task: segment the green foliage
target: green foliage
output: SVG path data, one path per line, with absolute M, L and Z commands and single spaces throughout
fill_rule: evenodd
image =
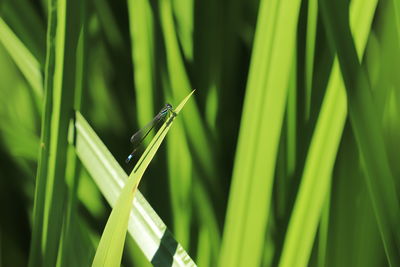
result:
M 295 264 L 299 266 L 306 266 L 309 258 L 316 233 L 318 229 L 318 223 L 322 215 L 324 203 L 329 202 L 329 191 L 331 187 L 331 175 L 336 157 L 339 142 L 342 135 L 347 111 L 347 105 L 344 85 L 340 77 L 340 73 L 337 59 L 335 59 L 325 97 L 321 107 L 320 112 L 311 143 L 308 152 L 302 179 L 287 231 L 281 259 L 280 266 L 292 266 Z M 353 29 L 353 32 L 357 32 L 359 41 L 358 46 L 364 48 L 367 38 L 366 33 L 363 37 L 359 34 L 368 32 L 361 27 L 368 28 L 371 23 L 375 9 L 376 1 L 370 1 L 370 5 L 366 5 L 364 1 L 353 1 L 351 10 L 352 14 L 363 14 L 363 17 L 358 16 L 355 24 L 360 28 Z M 323 266 L 325 261 L 319 263 Z M 357 11 L 358 5 L 361 5 Z M 363 23 L 359 22 L 363 19 Z
M 395 0 L 289 0 L 231 1 L 159 0 L 98 1 L 56 0 L 1 0 L 0 7 L 0 202 L 2 216 L 0 222 L 0 266 L 88 266 L 99 261 L 108 265 L 125 266 L 244 266 L 400 266 L 400 208 L 399 203 L 400 179 L 400 78 L 400 3 Z M 150 121 L 165 103 L 177 103 L 195 88 L 196 92 L 173 123 L 164 146 L 161 142 L 172 123 L 160 125 L 142 145 L 148 148 L 128 166 L 123 162 L 131 150 L 129 139 L 132 133 Z M 132 193 L 143 176 L 139 191 Z
M 392 266 L 400 265 L 400 256 L 399 252 L 400 244 L 400 234 L 397 230 L 400 219 L 400 215 L 399 200 L 397 195 L 395 181 L 391 170 L 385 149 L 383 133 L 372 98 L 371 86 L 368 79 L 365 66 L 360 64 L 357 55 L 354 42 L 351 35 L 348 20 L 344 19 L 337 23 L 334 17 L 340 12 L 334 4 L 333 6 L 321 0 L 324 19 L 329 37 L 333 47 L 337 50 L 338 57 L 346 86 L 349 103 L 349 113 L 355 137 L 360 151 L 362 163 L 364 165 L 366 182 L 370 192 L 372 205 L 374 209 L 379 228 L 381 233 L 389 263 Z

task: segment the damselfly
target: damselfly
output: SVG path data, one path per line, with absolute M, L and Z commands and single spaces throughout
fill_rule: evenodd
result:
M 134 154 L 142 142 L 148 135 L 151 131 L 153 129 L 166 119 L 171 113 L 173 117 L 177 115 L 176 114 L 173 110 L 172 105 L 167 103 L 163 109 L 146 125 L 141 129 L 134 133 L 130 139 L 130 141 L 134 146 L 134 148 L 131 154 L 127 157 L 126 162 L 127 164 L 131 160 Z

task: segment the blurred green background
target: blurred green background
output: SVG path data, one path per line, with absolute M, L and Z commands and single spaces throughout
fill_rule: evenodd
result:
M 68 124 L 75 108 L 80 111 L 128 175 L 135 164 L 125 164 L 125 159 L 131 151 L 130 136 L 149 121 L 167 103 L 176 104 L 193 89 L 197 89 L 175 124 L 145 174 L 139 189 L 172 232 L 176 239 L 199 266 L 400 266 L 400 211 L 399 207 L 400 175 L 400 2 L 396 0 L 299 0 L 205 1 L 185 0 L 133 0 L 121 1 L 99 0 L 0 0 L 0 266 L 86 266 L 91 260 L 111 209 L 83 165 L 67 173 L 71 151 L 67 144 Z M 60 256 L 59 239 L 65 229 L 70 203 L 78 203 L 74 213 L 77 229 L 69 230 L 76 251 Z M 127 237 L 122 265 L 127 266 L 150 266 L 131 237 Z M 50 253 L 42 250 L 49 244 L 57 244 Z M 58 223 L 42 223 L 52 219 L 59 218 Z

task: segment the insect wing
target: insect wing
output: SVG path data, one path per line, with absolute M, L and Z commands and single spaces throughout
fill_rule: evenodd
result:
M 160 120 L 160 114 L 159 114 L 155 117 L 154 117 L 152 121 L 151 121 L 142 128 L 135 133 L 131 136 L 130 141 L 132 144 L 136 145 L 140 144 L 140 143 L 148 134 Z

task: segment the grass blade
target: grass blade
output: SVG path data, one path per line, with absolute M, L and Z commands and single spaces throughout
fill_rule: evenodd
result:
M 154 53 L 153 16 L 149 1 L 145 0 L 128 0 L 128 6 L 130 25 L 130 31 L 132 43 L 132 57 L 134 69 L 134 75 L 138 120 L 140 125 L 143 126 L 152 119 L 154 112 L 153 98 L 154 96 L 154 79 L 155 75 L 154 64 L 155 57 Z
M 185 58 L 189 61 L 193 60 L 193 39 L 194 15 L 194 0 L 172 0 L 172 5 L 176 19 L 177 27 L 177 31 Z
M 174 98 L 182 98 L 189 93 L 190 83 L 188 75 L 187 75 L 180 51 L 176 33 L 175 30 L 171 4 L 171 0 L 162 0 L 160 3 L 160 17 L 162 25 L 162 29 L 166 48 L 167 66 L 170 81 L 171 81 L 172 94 Z M 215 183 L 215 180 L 211 180 L 210 178 L 214 172 L 215 168 L 210 149 L 210 143 L 208 138 L 196 103 L 193 101 L 186 106 L 186 111 L 183 117 L 183 121 L 188 138 L 189 143 L 193 146 L 202 168 L 210 180 L 210 183 Z
M 334 181 L 332 189 L 330 229 L 328 251 L 328 261 L 331 266 L 347 266 L 362 267 L 389 266 L 385 256 L 384 247 L 379 232 L 367 187 L 364 178 L 365 173 L 362 168 L 360 161 L 360 154 L 350 127 L 347 122 L 344 132 L 335 167 Z M 343 238 L 348 238 L 349 242 L 343 243 Z M 334 218 L 342 218 L 340 221 Z
M 183 125 L 177 121 L 174 132 L 169 135 L 167 144 L 168 152 L 167 156 L 168 164 L 169 180 L 171 200 L 171 204 L 173 213 L 174 227 L 174 232 L 176 237 L 187 250 L 189 247 L 190 235 L 192 216 L 192 202 L 191 193 L 193 189 L 193 163 L 190 157 L 190 152 L 187 143 L 183 142 L 181 137 L 184 136 L 184 132 Z
M 260 6 L 253 51 L 240 130 L 229 200 L 220 259 L 220 266 L 259 266 L 261 262 L 267 221 L 269 215 L 271 195 L 277 151 L 285 107 L 288 83 L 290 79 L 295 46 L 296 28 L 300 5 L 300 1 L 261 1 Z
M 308 261 L 311 251 L 324 203 L 327 199 L 328 191 L 330 187 L 332 171 L 335 161 L 337 152 L 343 131 L 347 113 L 347 103 L 344 85 L 340 75 L 340 71 L 337 58 L 334 63 L 327 90 L 321 109 L 307 156 L 301 184 L 299 190 L 288 227 L 280 262 L 280 266 L 291 266 L 295 264 L 299 266 L 307 266 Z M 372 0 L 367 2 L 360 0 L 356 0 L 353 4 L 351 11 L 355 22 L 353 29 L 356 34 L 356 38 L 358 47 L 358 51 L 363 52 L 366 45 L 369 30 L 377 4 L 377 0 Z
M 400 42 L 400 3 L 398 1 L 394 0 L 392 1 L 394 6 L 395 20 L 397 32 L 398 41 Z
M 331 204 L 331 199 L 330 201 L 331 196 L 330 192 L 332 187 L 331 188 L 331 184 L 326 197 L 326 200 L 323 205 L 323 208 L 321 212 L 321 217 L 319 225 L 319 229 L 318 250 L 318 266 L 326 266 L 327 264 L 327 253 L 328 249 L 327 247 L 329 243 L 328 241 L 329 229 L 330 208 Z
M 58 253 L 61 230 L 64 214 L 64 199 L 66 190 L 65 183 L 65 174 L 68 142 L 67 141 L 69 120 L 73 114 L 76 65 L 76 50 L 80 28 L 79 22 L 72 16 L 72 10 L 79 9 L 78 1 L 49 1 L 51 11 L 49 26 L 49 42 L 46 75 L 46 102 L 44 120 L 42 131 L 43 141 L 48 143 L 42 143 L 42 150 L 48 150 L 41 153 L 41 161 L 38 168 L 37 189 L 35 197 L 35 204 L 33 241 L 31 245 L 31 253 L 30 266 L 55 266 Z
M 25 46 L 33 55 L 38 61 L 40 65 L 44 65 L 45 61 L 46 33 L 46 27 L 45 20 L 40 15 L 34 3 L 27 0 L 18 0 L 10 1 L 6 0 L 1 2 L 1 15 L 0 15 L 18 37 Z
M 95 255 L 92 266 L 118 266 L 120 265 L 128 222 L 129 217 L 132 207 L 132 201 L 140 181 L 144 173 L 173 123 L 174 116 L 169 118 L 161 127 L 137 163 L 129 177 L 120 194 L 108 220 Z M 185 104 L 194 91 L 191 92 L 178 106 L 175 110 L 177 116 Z
M 45 195 L 47 180 L 47 172 L 49 157 L 49 149 L 44 149 L 50 147 L 51 117 L 53 102 L 53 83 L 55 68 L 55 56 L 56 28 L 57 22 L 56 17 L 57 9 L 55 8 L 56 0 L 48 1 L 50 10 L 48 19 L 46 59 L 44 93 L 44 109 L 42 117 L 41 127 L 40 148 L 39 152 L 35 191 L 33 212 L 32 235 L 30 246 L 29 267 L 42 266 L 42 238 L 44 218 Z
M 212 146 L 199 110 L 194 101 L 187 105 L 182 121 L 186 135 L 175 133 L 180 143 L 187 143 L 189 148 L 194 152 L 191 157 L 194 160 L 186 161 L 194 166 L 197 162 L 198 168 L 192 168 L 192 176 L 196 177 L 191 180 L 194 187 L 194 191 L 208 200 L 209 198 L 203 195 L 204 190 L 212 190 L 218 193 L 219 181 L 213 178 L 216 172 L 215 163 L 211 149 Z M 162 0 L 159 5 L 160 11 L 160 17 L 166 52 L 167 70 L 172 91 L 171 95 L 175 98 L 180 98 L 187 94 L 188 88 L 190 88 L 190 83 L 181 54 L 175 27 L 172 9 L 171 0 Z M 213 241 L 211 248 L 212 258 L 215 259 L 219 249 L 219 236 L 215 221 L 215 217 L 209 209 L 214 209 L 213 205 L 209 202 L 200 202 L 198 211 L 206 216 L 207 227 Z M 195 181 L 200 172 L 207 179 L 206 186 L 201 186 Z M 174 164 L 171 157 L 169 161 L 170 165 Z M 196 205 L 198 199 L 195 195 L 194 201 Z M 172 179 L 179 179 L 179 177 L 175 177 Z M 187 151 L 184 147 L 182 151 Z M 188 220 L 184 223 L 188 225 Z M 176 153 L 170 151 L 171 154 Z M 171 138 L 176 138 L 172 135 Z
M 131 178 L 127 180 L 127 182 L 123 188 L 114 208 L 113 209 L 105 227 L 93 261 L 92 266 L 120 266 L 121 262 L 123 248 L 125 240 L 126 231 L 133 198 L 135 192 L 138 185 L 136 180 Z
M 396 186 L 389 166 L 387 153 L 385 147 L 381 126 L 378 119 L 376 109 L 373 102 L 371 89 L 366 72 L 365 66 L 360 65 L 355 47 L 349 27 L 349 23 L 345 15 L 339 20 L 335 19 L 339 14 L 343 15 L 343 10 L 346 10 L 346 3 L 342 2 L 333 4 L 329 1 L 320 1 L 322 15 L 331 45 L 337 50 L 338 57 L 344 80 L 349 103 L 349 113 L 353 131 L 355 135 L 358 147 L 360 151 L 366 172 L 366 179 L 375 214 L 382 237 L 387 257 L 391 266 L 396 266 L 400 265 L 400 256 L 398 252 L 400 249 L 400 234 L 397 230 L 400 220 L 400 213 L 399 200 L 395 190 Z
M 77 154 L 80 159 L 98 186 L 103 195 L 111 206 L 114 207 L 121 192 L 122 188 L 126 182 L 128 177 L 113 156 L 79 112 L 77 112 L 75 125 L 76 129 L 75 145 Z M 138 189 L 134 197 L 133 204 L 133 208 L 130 215 L 130 220 L 128 224 L 128 231 L 150 262 L 158 250 L 166 251 L 165 256 L 172 258 L 177 266 L 181 266 L 178 262 L 188 262 L 189 257 L 179 244 L 177 249 L 172 252 L 167 243 L 162 243 L 162 238 L 168 230 L 166 226 L 143 196 Z M 74 143 L 74 140 L 69 141 Z
M 123 185 L 126 175 L 107 149 L 90 127 L 81 115 L 77 112 L 76 117 L 76 150 L 79 157 L 88 170 L 111 205 L 114 206 Z M 133 203 L 134 207 L 131 213 L 128 229 L 148 259 L 150 260 L 154 259 L 156 254 L 162 251 L 167 252 L 157 257 L 157 260 L 166 261 L 171 258 L 176 266 L 196 266 L 180 245 L 174 241 L 177 245 L 172 251 L 169 243 L 163 243 L 162 238 L 168 237 L 169 241 L 173 240 L 169 232 L 164 224 L 140 193 L 135 195 Z M 135 169 L 132 174 L 139 175 L 150 161 L 142 159 L 139 162 L 140 167 Z M 157 140 L 158 144 L 153 144 L 148 145 L 154 150 L 161 142 L 159 135 L 154 138 L 153 141 Z M 180 111 L 183 105 L 178 105 L 176 112 Z M 144 155 L 153 156 L 148 150 Z M 162 131 L 164 137 L 167 131 Z
M 312 81 L 314 65 L 314 58 L 316 38 L 317 25 L 318 11 L 318 0 L 309 0 L 308 3 L 307 24 L 306 43 L 306 48 L 305 71 L 305 89 L 306 93 L 305 100 L 305 111 L 306 121 L 308 121 L 310 114 L 311 103 L 312 87 Z
M 88 242 L 89 238 L 88 230 L 78 233 L 80 224 L 82 224 L 78 209 L 79 200 L 78 197 L 78 190 L 82 175 L 82 165 L 79 161 L 73 145 L 69 144 L 67 149 L 66 180 L 68 187 L 68 193 L 66 206 L 59 252 L 57 258 L 57 267 L 71 266 L 73 261 L 75 266 L 89 266 L 88 259 L 92 260 L 90 256 L 94 251 L 94 246 Z M 75 15 L 75 19 L 81 26 L 79 34 L 79 38 L 76 50 L 76 69 L 74 107 L 75 110 L 81 110 L 83 91 L 87 84 L 87 5 L 86 1 L 80 1 L 80 12 Z M 74 250 L 79 250 L 80 255 L 86 255 L 86 257 L 75 257 L 78 253 Z M 82 247 L 76 248 L 76 243 L 80 243 Z M 69 129 L 73 129 L 70 124 Z
M 41 101 L 43 94 L 43 84 L 41 71 L 41 67 L 38 61 L 30 52 L 8 26 L 0 16 L 0 41 L 6 49 L 30 85 L 37 98 L 37 102 Z

